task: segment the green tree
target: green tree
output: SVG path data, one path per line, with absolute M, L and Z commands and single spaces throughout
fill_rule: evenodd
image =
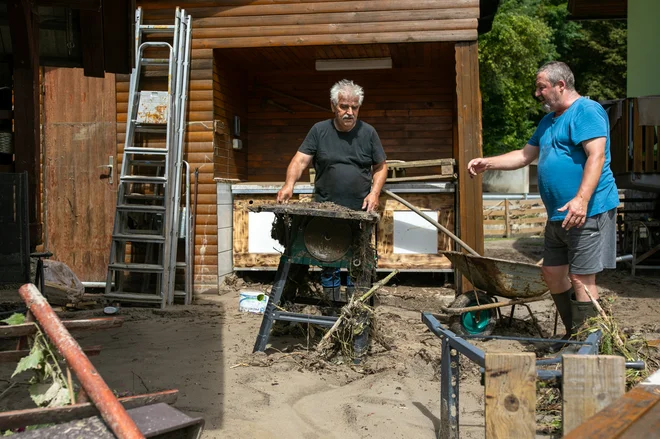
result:
M 626 21 L 588 21 L 582 22 L 568 21 L 567 0 L 502 0 L 490 32 L 479 37 L 480 76 L 483 108 L 483 142 L 485 155 L 493 155 L 520 148 L 530 137 L 543 112 L 533 96 L 535 71 L 545 62 L 552 60 L 565 61 L 575 73 L 577 91 L 596 100 L 626 97 Z
M 532 136 L 537 116 L 541 110 L 533 95 L 534 77 L 539 65 L 557 55 L 551 40 L 552 31 L 542 19 L 514 11 L 499 14 L 495 18 L 492 30 L 488 33 L 481 36 L 479 42 L 480 79 L 482 95 L 484 155 L 498 154 L 519 148 Z M 514 0 L 518 3 L 525 3 L 520 0 Z

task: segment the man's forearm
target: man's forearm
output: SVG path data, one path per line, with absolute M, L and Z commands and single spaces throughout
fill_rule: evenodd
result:
M 516 150 L 500 155 L 486 158 L 488 165 L 487 170 L 515 170 L 526 166 L 530 161 L 521 148 L 520 150 Z
M 576 196 L 582 198 L 587 205 L 589 202 L 598 184 L 602 171 L 605 160 L 604 154 L 590 154 L 587 159 L 581 183 Z
M 386 163 L 382 163 L 374 168 L 373 175 L 372 192 L 377 194 L 381 194 L 380 193 L 386 181 L 387 175 L 387 167 Z
M 296 160 L 292 160 L 287 169 L 286 177 L 285 182 L 285 186 L 292 188 L 295 184 L 300 178 L 305 168 L 305 165 L 301 163 Z

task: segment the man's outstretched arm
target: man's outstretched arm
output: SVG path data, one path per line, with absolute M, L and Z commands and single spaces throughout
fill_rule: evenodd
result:
M 528 165 L 538 157 L 539 153 L 539 147 L 527 144 L 523 148 L 500 155 L 486 158 L 476 158 L 471 160 L 468 165 L 468 170 L 471 176 L 475 176 L 487 170 L 513 170 L 521 168 Z
M 285 184 L 283 186 L 277 193 L 277 203 L 287 202 L 292 197 L 294 185 L 300 178 L 303 172 L 310 164 L 313 156 L 303 153 L 298 151 L 292 159 L 287 169 Z

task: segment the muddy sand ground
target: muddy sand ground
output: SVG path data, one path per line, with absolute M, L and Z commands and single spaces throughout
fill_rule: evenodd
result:
M 315 354 L 310 332 L 298 326 L 290 335 L 271 337 L 272 349 L 266 354 L 251 354 L 262 316 L 238 312 L 238 289 L 268 289 L 268 282 L 246 284 L 242 281 L 218 295 L 209 294 L 192 306 L 174 306 L 164 310 L 124 307 L 119 312 L 126 320 L 121 328 L 77 336 L 81 345 L 103 345 L 102 354 L 91 359 L 108 384 L 120 394 L 137 394 L 177 387 L 181 393 L 175 407 L 191 416 L 205 418 L 204 438 L 433 438 L 440 425 L 439 376 L 440 342 L 420 320 L 420 311 L 438 312 L 440 306 L 451 302 L 455 293 L 444 284 L 444 275 L 424 276 L 400 275 L 381 290 L 376 310 L 382 333 L 391 350 L 374 343 L 367 358 L 360 366 L 321 361 Z M 643 333 L 648 340 L 660 338 L 660 275 L 648 273 L 632 278 L 625 266 L 599 277 L 602 292 L 614 294 L 613 311 L 621 326 L 631 333 Z M 461 438 L 484 438 L 484 399 L 478 368 L 466 360 L 461 362 L 460 420 Z M 536 263 L 540 258 L 542 239 L 522 238 L 517 240 L 487 241 L 487 256 Z M 20 382 L 0 399 L 0 410 L 30 407 L 24 376 L 13 379 Z M 523 310 L 516 310 L 514 327 L 497 326 L 496 334 L 535 335 L 527 313 Z M 546 335 L 551 335 L 554 314 L 551 300 L 534 303 L 533 309 Z M 520 352 L 531 348 L 511 341 L 475 342 L 487 352 Z M 4 364 L 0 392 L 8 386 L 13 365 Z M 99 310 L 67 313 L 67 318 L 100 315 Z M 543 435 L 545 419 L 539 418 L 539 435 Z

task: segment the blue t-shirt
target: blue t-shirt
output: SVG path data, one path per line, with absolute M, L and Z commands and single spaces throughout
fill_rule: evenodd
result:
M 563 220 L 567 212 L 556 211 L 576 196 L 583 177 L 584 169 L 587 158 L 582 142 L 599 137 L 606 137 L 605 160 L 599 181 L 588 205 L 587 216 L 590 217 L 607 211 L 614 208 L 619 204 L 618 193 L 613 174 L 610 168 L 610 132 L 608 116 L 602 106 L 594 101 L 582 97 L 577 100 L 559 117 L 555 117 L 553 113 L 546 115 L 540 122 L 528 144 L 539 147 L 538 172 L 538 180 L 540 195 L 546 207 L 549 221 Z

